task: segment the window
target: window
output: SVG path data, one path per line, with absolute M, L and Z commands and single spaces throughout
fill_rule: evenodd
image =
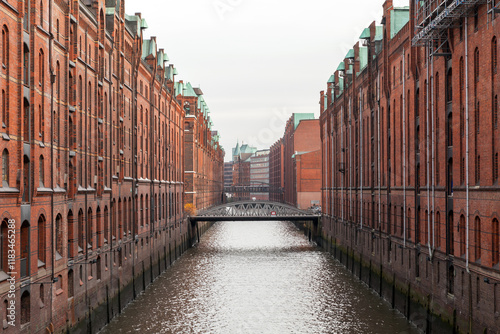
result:
M 42 154 L 39 158 L 39 183 L 40 187 L 44 188 L 44 158 Z
M 8 117 L 7 100 L 6 101 L 7 97 L 5 92 L 6 91 L 2 89 L 1 94 L 1 120 L 2 124 L 0 124 L 3 128 L 6 128 L 8 125 Z
M 46 225 L 45 222 L 46 222 L 45 218 L 42 214 L 39 218 L 38 223 L 38 258 L 39 262 L 38 263 L 38 267 L 44 266 L 46 261 L 46 242 L 45 229 Z
M 498 152 L 494 154 L 493 161 L 493 180 L 495 184 L 498 180 Z
M 9 54 L 8 49 L 9 51 L 9 34 L 8 30 L 6 26 L 4 26 L 2 30 L 2 51 L 1 55 L 2 57 L 1 61 L 4 69 L 7 69 L 7 67 L 9 63 Z
M 44 15 L 43 10 L 44 10 L 43 5 L 43 1 L 40 1 L 40 9 L 39 7 L 40 15 L 40 25 L 43 29 L 43 22 L 44 18 L 43 13 Z
M 496 130 L 498 127 L 498 95 L 495 95 L 493 102 L 493 116 L 492 114 L 493 121 L 493 125 Z
M 2 155 L 2 179 L 3 187 L 9 187 L 9 153 L 7 149 L 4 149 Z
M 29 49 L 27 45 L 25 44 L 24 43 L 23 52 L 23 81 L 24 85 L 29 85 L 29 77 L 30 79 L 29 72 Z
M 452 102 L 452 96 L 453 98 L 452 89 L 452 70 L 451 67 L 448 71 L 447 76 L 447 88 L 446 86 L 447 91 L 446 98 L 447 102 Z
M 479 65 L 480 67 L 479 60 L 479 50 L 480 49 L 476 48 L 474 54 L 474 79 L 476 83 L 476 86 L 479 81 Z
M 57 41 L 59 41 L 60 27 L 59 23 L 59 19 L 57 19 L 56 22 L 56 37 Z
M 499 222 L 497 218 L 494 218 L 492 224 L 492 247 L 491 245 L 492 253 L 492 265 L 498 264 L 499 260 L 499 251 L 500 253 L 499 246 L 500 248 L 499 239 L 499 232 L 500 234 L 499 226 Z
M 26 291 L 22 294 L 21 299 L 21 325 L 25 324 L 29 322 L 30 322 L 30 295 L 28 291 Z
M 44 83 L 44 57 L 43 50 L 40 50 L 39 57 L 39 74 L 38 72 L 39 86 L 42 87 L 43 87 Z
M 2 222 L 0 228 L 0 248 L 1 252 L 0 261 L 0 270 L 4 271 L 5 272 L 9 272 L 10 270 L 9 271 L 7 267 L 8 261 L 8 246 L 7 248 L 8 242 L 7 238 L 8 234 L 8 221 L 6 217 Z
M 63 228 L 62 217 L 59 213 L 56 218 L 56 250 L 58 254 L 62 257 L 63 255 Z M 56 258 L 57 260 L 57 255 Z
M 478 30 L 479 14 L 479 8 L 477 5 L 474 10 L 474 31 L 477 32 Z
M 479 217 L 477 216 L 476 215 L 475 222 L 475 232 L 474 230 L 475 238 L 475 260 L 477 261 L 481 259 L 481 232 L 482 234 L 481 227 L 481 221 Z
M 83 243 L 84 231 L 83 212 L 80 208 L 80 210 L 78 214 L 78 251 L 79 253 L 83 251 L 84 244 Z
M 72 298 L 74 295 L 74 273 L 73 269 L 70 269 L 68 272 L 68 298 Z

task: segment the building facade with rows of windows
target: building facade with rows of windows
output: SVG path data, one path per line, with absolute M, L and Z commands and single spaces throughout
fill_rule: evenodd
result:
M 378 290 L 422 329 L 437 328 L 438 318 L 457 331 L 488 332 L 497 330 L 500 307 L 499 235 L 500 201 L 498 154 L 500 147 L 500 131 L 498 127 L 498 96 L 500 81 L 498 62 L 500 27 L 499 8 L 495 1 L 409 1 L 409 7 L 394 8 L 392 0 L 383 3 L 382 25 L 372 24 L 361 33 L 360 40 L 347 54 L 328 81 L 327 89 L 321 93 L 322 187 L 322 241 L 326 247 L 362 260 L 357 274 Z M 385 278 L 375 283 L 372 277 Z M 374 271 L 376 275 L 368 277 L 367 273 Z
M 49 0 L 5 0 L 0 3 L 0 26 L 2 33 L 0 48 L 0 136 L 1 168 L 0 203 L 1 243 L 0 276 L 0 310 L 4 333 L 48 333 L 65 331 L 71 327 L 77 332 L 96 332 L 103 326 L 188 247 L 191 231 L 184 217 L 183 202 L 184 182 L 184 111 L 176 97 L 175 86 L 176 69 L 170 64 L 164 49 L 158 49 L 155 36 L 148 40 L 142 37 L 147 24 L 140 14 L 126 15 L 124 0 L 53 1 Z M 15 234 L 13 267 L 9 268 L 9 232 L 12 228 Z M 12 299 L 16 303 L 15 327 L 11 326 L 8 308 Z M 9 298 L 9 275 L 15 278 L 15 298 Z

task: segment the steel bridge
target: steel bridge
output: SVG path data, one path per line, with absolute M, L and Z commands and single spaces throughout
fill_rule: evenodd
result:
M 319 222 L 321 215 L 308 210 L 302 210 L 287 204 L 268 201 L 240 201 L 223 204 L 200 212 L 195 216 L 188 217 L 192 223 L 199 221 L 252 221 L 256 220 L 265 221 L 312 221 L 315 225 Z

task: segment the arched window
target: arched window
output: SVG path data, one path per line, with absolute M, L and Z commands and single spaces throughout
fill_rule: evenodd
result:
M 9 153 L 7 149 L 4 149 L 2 155 L 2 179 L 3 187 L 9 187 Z
M 29 80 L 30 76 L 29 69 L 29 49 L 27 45 L 25 44 L 23 44 L 23 81 L 24 85 L 29 85 Z
M 87 220 L 87 245 L 88 249 L 92 249 L 93 247 L 93 224 L 92 209 L 90 208 L 88 209 Z
M 108 243 L 109 235 L 109 223 L 108 210 L 107 206 L 105 206 L 104 211 L 104 236 L 103 243 L 106 244 Z
M 84 227 L 83 212 L 80 208 L 78 215 L 78 253 L 83 252 L 84 246 Z
M 97 247 L 99 247 L 99 248 L 103 246 L 103 237 L 102 218 L 101 211 L 100 207 L 97 207 L 96 216 L 96 221 L 97 241 Z
M 1 62 L 3 66 L 6 70 L 8 70 L 9 62 L 9 53 L 8 51 L 10 46 L 9 45 L 9 33 L 8 29 L 4 24 L 2 31 L 2 51 L 1 55 L 2 57 Z
M 59 213 L 56 218 L 56 251 L 61 258 L 63 255 L 63 228 L 62 217 Z M 58 259 L 58 257 L 56 254 L 56 259 Z
M 466 250 L 466 231 L 465 216 L 462 214 L 460 217 L 458 229 L 459 229 L 460 241 L 460 254 L 461 256 L 465 256 Z
M 492 224 L 492 247 L 491 245 L 492 253 L 492 265 L 495 265 L 499 263 L 500 251 L 499 237 L 500 229 L 499 222 L 497 218 L 494 218 Z
M 475 224 L 474 228 L 475 228 L 474 232 L 475 236 L 475 260 L 477 261 L 481 259 L 481 246 L 482 248 L 481 241 L 481 233 L 482 235 L 481 226 L 481 221 L 478 215 L 475 219 Z
M 30 225 L 28 221 L 24 221 L 21 226 L 21 238 L 20 242 L 21 256 L 21 277 L 29 276 L 30 272 L 30 267 L 29 263 L 30 259 L 29 257 L 30 253 Z
M 42 307 L 45 303 L 45 291 L 44 284 L 40 284 L 39 294 L 40 298 L 41 305 Z
M 7 97 L 5 92 L 6 91 L 2 89 L 1 94 L 1 121 L 2 123 L 0 125 L 1 127 L 6 128 L 8 125 L 8 118 L 7 101 Z
M 40 187 L 44 188 L 44 159 L 43 155 L 40 155 L 39 160 L 39 183 Z
M 41 1 L 40 2 L 40 9 L 39 7 L 40 15 L 40 25 L 43 29 L 43 22 L 44 18 L 43 14 L 44 14 L 43 0 Z
M 68 298 L 70 298 L 74 296 L 74 273 L 73 269 L 70 269 L 68 272 Z
M 476 86 L 479 81 L 479 70 L 480 66 L 479 59 L 479 50 L 480 49 L 476 48 L 474 54 L 474 81 L 476 82 Z
M 44 54 L 42 49 L 40 49 L 39 56 L 38 68 L 39 72 L 38 71 L 39 86 L 42 87 L 44 86 Z
M 29 322 L 30 322 L 30 292 L 26 291 L 22 294 L 21 299 L 21 325 L 25 324 Z
M 46 262 L 46 233 L 45 235 L 46 222 L 45 218 L 42 214 L 39 218 L 38 223 L 38 266 L 44 266 Z
M 7 267 L 8 261 L 8 238 L 7 240 L 8 232 L 8 221 L 6 217 L 1 223 L 0 228 L 0 248 L 1 252 L 0 261 L 0 270 L 5 272 L 9 272 L 8 265 Z

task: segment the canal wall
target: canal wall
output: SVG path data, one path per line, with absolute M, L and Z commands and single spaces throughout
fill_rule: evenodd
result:
M 496 293 L 490 296 L 484 295 L 476 288 L 481 282 L 455 259 L 451 267 L 445 255 L 435 251 L 431 257 L 425 247 L 389 237 L 373 229 L 360 228 L 359 225 L 323 217 L 319 227 L 311 223 L 300 225 L 311 240 L 330 253 L 349 270 L 395 309 L 399 311 L 418 328 L 426 333 L 489 333 L 498 331 L 498 313 L 493 304 Z M 471 303 L 472 296 L 482 298 L 481 305 Z M 454 280 L 450 284 L 447 279 Z M 486 310 L 480 313 L 480 309 Z
M 189 222 L 180 223 L 179 232 L 174 237 L 167 232 L 157 235 L 156 239 L 143 246 L 138 242 L 129 255 L 139 253 L 139 249 L 150 245 L 149 256 L 143 256 L 141 261 L 136 261 L 130 266 L 122 265 L 120 274 L 116 278 L 112 278 L 105 284 L 100 285 L 100 289 L 89 291 L 86 297 L 72 301 L 70 319 L 77 314 L 82 314 L 86 316 L 74 320 L 75 326 L 67 325 L 59 333 L 80 334 L 97 333 L 117 315 L 159 276 L 173 265 L 193 244 L 198 239 L 189 228 Z M 198 222 L 198 230 L 200 237 L 212 226 L 213 222 Z M 95 305 L 86 311 L 85 305 Z M 89 299 L 88 303 L 85 298 Z

